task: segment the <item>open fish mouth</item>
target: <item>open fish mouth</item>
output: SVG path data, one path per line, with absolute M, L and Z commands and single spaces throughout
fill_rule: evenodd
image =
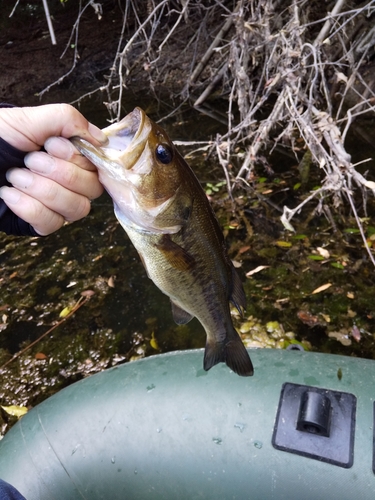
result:
M 132 112 L 125 116 L 120 122 L 111 125 L 101 130 L 108 136 L 108 144 L 100 148 L 107 158 L 115 160 L 122 156 L 128 149 L 134 140 L 136 140 L 142 130 L 145 119 L 145 113 L 139 108 L 135 108 Z
M 142 153 L 150 130 L 150 126 L 147 122 L 145 113 L 139 108 L 135 108 L 132 112 L 127 115 L 119 122 L 102 129 L 108 139 L 108 143 L 104 146 L 96 147 L 87 141 L 79 137 L 73 137 L 70 139 L 76 148 L 99 168 L 108 173 L 113 169 L 113 174 L 118 175 L 120 169 L 124 169 L 130 170 L 137 161 Z

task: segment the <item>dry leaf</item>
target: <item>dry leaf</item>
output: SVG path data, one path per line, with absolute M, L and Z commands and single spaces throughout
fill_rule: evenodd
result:
M 271 267 L 269 266 L 261 265 L 250 271 L 246 273 L 246 277 L 249 277 L 265 269 Z
M 347 333 L 342 331 L 337 331 L 339 332 L 331 331 L 333 332 L 329 332 L 328 336 L 331 338 L 335 338 L 338 341 L 345 346 L 349 346 L 352 344 L 351 339 L 350 340 Z
M 46 360 L 47 358 L 47 357 L 44 353 L 40 352 L 39 352 L 35 354 L 35 359 L 40 360 Z
M 281 240 L 277 241 L 275 243 L 278 247 L 283 248 L 289 248 L 293 245 L 291 244 L 293 243 L 285 241 Z
M 342 82 L 347 83 L 348 79 L 346 75 L 344 73 L 340 72 L 336 72 L 336 73 L 335 77 L 336 75 L 337 82 Z
M 351 335 L 356 342 L 360 342 L 361 338 L 361 334 L 359 328 L 355 325 L 354 324 L 351 331 Z
M 331 319 L 329 315 L 322 313 L 320 313 L 324 320 L 325 321 L 328 323 L 332 322 L 331 321 Z
M 322 324 L 321 323 L 318 316 L 314 315 L 308 311 L 304 310 L 301 310 L 297 312 L 297 317 L 305 324 L 311 327 L 318 325 Z
M 108 282 L 108 286 L 114 288 L 115 286 L 115 281 L 116 277 L 114 276 L 110 276 L 110 279 L 109 277 L 107 284 Z
M 13 405 L 9 405 L 11 406 L 1 406 L 2 409 L 8 414 L 12 416 L 14 416 L 18 418 L 22 417 L 23 415 L 27 413 L 28 409 L 25 407 Z
M 241 254 L 246 252 L 251 248 L 248 244 L 247 246 L 242 247 L 239 249 L 239 253 Z
M 353 318 L 357 316 L 357 313 L 349 308 L 348 307 L 348 312 L 347 314 L 349 318 Z
M 327 259 L 331 256 L 330 255 L 329 251 L 324 248 L 320 247 L 317 247 L 317 250 L 319 254 L 323 257 Z
M 152 332 L 150 341 L 150 345 L 153 349 L 158 350 L 159 350 L 159 346 L 155 337 L 154 332 Z
M 242 265 L 242 263 L 238 261 L 234 260 L 232 260 L 232 263 L 235 268 L 240 268 Z
M 314 290 L 311 294 L 316 294 L 322 292 L 326 290 L 333 285 L 331 283 L 327 283 L 323 285 Z
M 67 306 L 60 312 L 59 317 L 64 318 L 66 317 L 73 311 L 74 307 L 75 306 Z

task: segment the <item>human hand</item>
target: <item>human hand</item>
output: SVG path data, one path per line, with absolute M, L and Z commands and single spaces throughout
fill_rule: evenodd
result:
M 75 221 L 87 215 L 90 210 L 90 200 L 100 196 L 103 189 L 98 179 L 95 167 L 84 157 L 80 155 L 67 138 L 74 136 L 83 137 L 94 145 L 106 143 L 107 138 L 99 129 L 89 122 L 74 108 L 66 104 L 55 104 L 31 108 L 0 108 L 0 136 L 13 146 L 23 151 L 31 151 L 25 158 L 25 164 L 29 169 L 11 168 L 7 173 L 7 179 L 14 187 L 3 186 L 0 190 L 0 196 L 13 212 L 31 225 L 41 235 L 47 235 L 57 230 L 67 221 Z M 47 152 L 38 151 L 43 144 Z

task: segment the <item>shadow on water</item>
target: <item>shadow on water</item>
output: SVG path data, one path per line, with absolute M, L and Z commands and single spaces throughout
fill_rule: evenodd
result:
M 59 325 L 47 336 L 0 371 L 0 403 L 33 406 L 66 385 L 105 368 L 140 357 L 173 350 L 204 347 L 205 335 L 201 325 L 195 320 L 185 326 L 176 326 L 172 319 L 169 301 L 148 279 L 135 250 L 115 218 L 110 197 L 105 195 L 93 202 L 91 213 L 84 220 L 65 226 L 58 232 L 45 238 L 19 238 L 2 236 L 0 240 L 0 366 L 60 321 L 60 312 L 75 305 L 83 292 L 92 291 L 93 295 L 75 314 Z M 373 297 L 374 275 L 358 234 L 345 232 L 339 220 L 340 236 L 333 234 L 325 216 L 310 218 L 308 222 L 295 222 L 296 234 L 286 233 L 279 222 L 279 214 L 266 213 L 257 196 L 241 195 L 238 200 L 239 210 L 234 214 L 226 195 L 225 186 L 219 186 L 213 203 L 228 240 L 230 256 L 238 264 L 249 302 L 245 319 L 233 318 L 247 346 L 284 348 L 294 342 L 316 350 L 374 357 L 373 342 L 375 310 Z M 293 205 L 292 172 L 297 166 L 281 157 L 273 160 L 273 164 L 288 165 L 272 176 L 254 181 L 253 191 L 264 195 L 271 191 L 272 203 Z M 174 140 L 202 140 L 219 132 L 216 123 L 201 115 L 189 115 L 182 111 L 172 122 L 168 120 L 166 128 Z M 201 158 L 197 167 L 203 185 L 222 177 L 221 168 L 206 164 Z M 106 125 L 107 113 L 93 101 L 88 108 L 82 110 L 89 120 L 102 127 Z M 314 290 L 328 282 L 332 285 L 323 292 L 313 295 Z M 262 271 L 246 278 L 245 274 L 259 266 L 266 266 Z M 330 254 L 322 258 L 316 248 L 326 247 Z M 366 227 L 371 228 L 375 223 L 372 215 Z M 347 227 L 354 227 L 354 221 L 347 219 Z M 129 102 L 127 113 L 135 107 Z

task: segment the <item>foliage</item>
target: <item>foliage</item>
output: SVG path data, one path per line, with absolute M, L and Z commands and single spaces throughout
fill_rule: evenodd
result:
M 375 95 L 367 67 L 375 52 L 374 23 L 375 0 L 362 2 L 338 0 L 323 2 L 316 0 L 237 0 L 149 0 L 145 2 L 121 1 L 122 29 L 105 84 L 84 95 L 80 99 L 98 92 L 102 93 L 112 120 L 120 119 L 129 84 L 138 80 L 147 80 L 150 93 L 159 101 L 168 99 L 171 115 L 187 104 L 225 124 L 228 131 L 207 144 L 222 166 L 230 195 L 240 187 L 251 191 L 260 168 L 269 175 L 274 171 L 269 156 L 277 148 L 290 156 L 299 166 L 301 182 L 293 187 L 301 193 L 298 202 L 293 208 L 281 207 L 284 227 L 292 231 L 291 219 L 307 204 L 316 201 L 316 213 L 323 213 L 332 219 L 332 210 L 347 204 L 356 220 L 363 242 L 374 265 L 375 261 L 369 246 L 357 211 L 358 195 L 363 197 L 363 216 L 367 216 L 366 201 L 368 194 L 375 195 L 375 182 L 360 172 L 353 163 L 345 145 L 345 141 L 359 117 L 373 117 Z M 98 3 L 91 0 L 82 4 L 67 47 L 74 46 L 74 60 L 71 70 L 42 91 L 41 95 L 70 74 L 80 62 L 79 27 L 87 8 L 93 7 L 99 20 L 105 16 L 106 2 Z M 309 178 L 319 176 L 319 186 L 306 194 Z

